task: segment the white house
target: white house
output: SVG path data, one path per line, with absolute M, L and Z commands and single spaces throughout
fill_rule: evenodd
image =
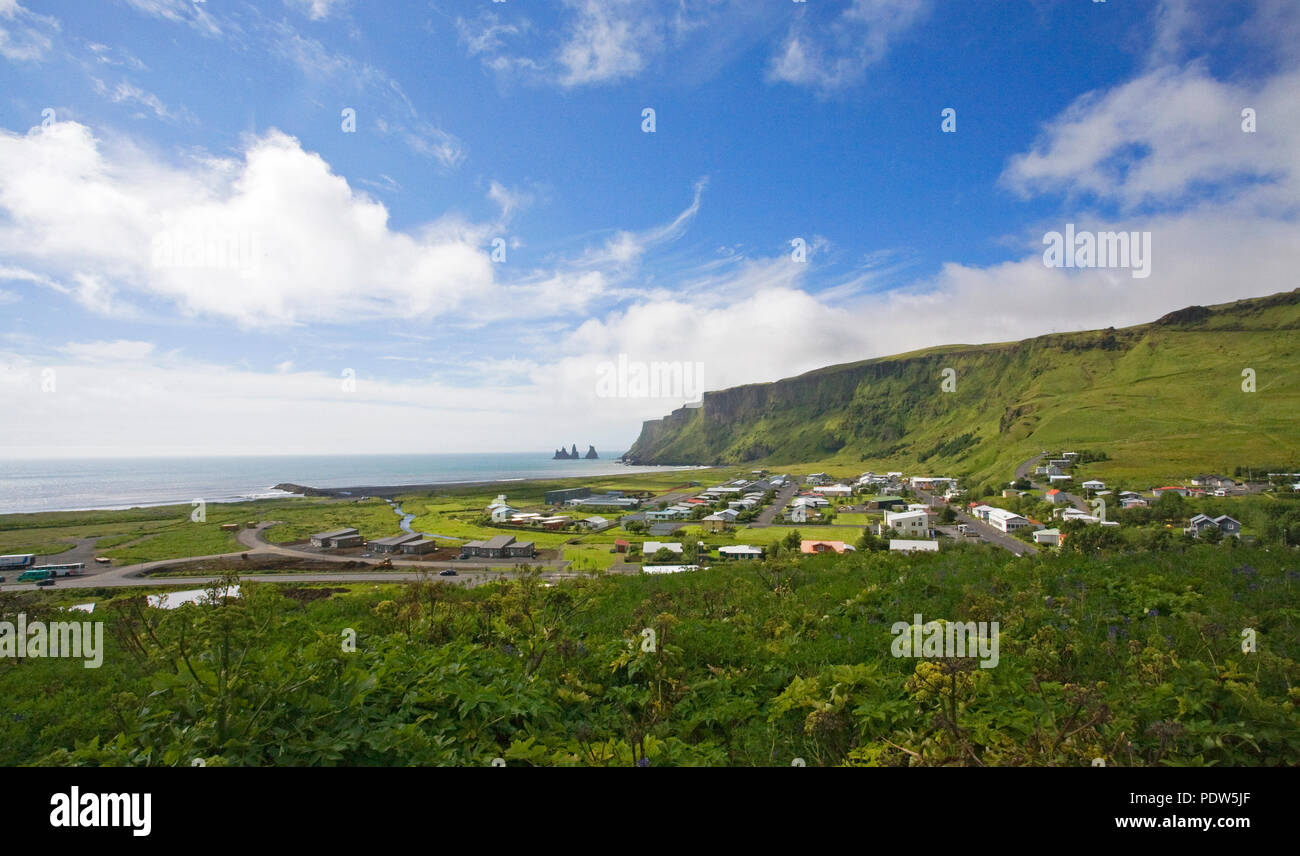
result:
M 890 539 L 889 545 L 891 551 L 905 552 L 938 552 L 939 548 L 939 542 L 930 540 Z
M 648 559 L 661 549 L 666 549 L 675 554 L 681 556 L 683 552 L 683 545 L 679 542 L 667 542 L 647 541 L 643 543 L 642 552 L 644 558 Z
M 926 511 L 907 511 L 897 512 L 886 510 L 884 514 L 884 526 L 902 535 L 909 536 L 925 536 L 929 534 L 929 517 Z
M 1049 476 L 1049 482 L 1052 484 L 1064 483 L 1072 480 L 1072 476 L 1065 474 L 1061 474 L 1059 475 L 1053 475 Z
M 736 545 L 732 546 L 719 547 L 718 552 L 720 557 L 728 559 L 747 559 L 754 560 L 761 559 L 763 555 L 763 550 L 759 547 L 748 545 Z
M 843 497 L 852 495 L 852 488 L 844 484 L 836 484 L 832 485 L 820 486 L 813 487 L 813 491 L 824 496 L 832 496 Z
M 490 506 L 490 510 L 491 520 L 496 523 L 505 522 L 509 520 L 517 513 L 517 509 L 505 504 L 496 505 Z
M 1082 482 L 1082 489 L 1096 491 L 1105 490 L 1105 483 L 1099 480 L 1090 480 Z
M 988 513 L 987 521 L 994 527 L 1008 533 L 1024 527 L 1031 525 L 1027 518 L 1004 509 L 992 508 Z
M 1033 532 L 1034 543 L 1052 546 L 1060 546 L 1062 542 L 1059 529 L 1053 528 L 1051 529 L 1043 529 Z

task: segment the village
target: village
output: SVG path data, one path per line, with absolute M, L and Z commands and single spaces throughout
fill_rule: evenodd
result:
M 722 479 L 680 482 L 680 473 L 605 478 L 583 487 L 565 481 L 517 484 L 504 493 L 471 488 L 380 497 L 341 494 L 312 511 L 293 511 L 294 523 L 255 512 L 216 523 L 230 554 L 252 562 L 271 556 L 330 574 L 366 569 L 434 573 L 473 585 L 491 575 L 536 569 L 556 579 L 590 572 L 666 574 L 703 569 L 714 563 L 879 551 L 918 556 L 985 545 L 1022 557 L 1040 552 L 1131 545 L 1163 550 L 1175 539 L 1251 544 L 1257 536 L 1241 523 L 1248 503 L 1268 492 L 1300 493 L 1300 474 L 1269 473 L 1250 478 L 1201 473 L 1172 484 L 1138 487 L 1089 477 L 1088 470 L 1103 456 L 1067 450 L 1041 453 L 1020 465 L 1010 481 L 975 483 L 955 476 L 911 475 L 902 471 L 773 473 L 765 469 L 702 469 Z M 127 577 L 171 571 L 173 564 L 211 559 L 216 552 L 177 551 L 159 556 L 102 551 L 91 538 L 59 556 L 58 564 L 41 563 L 36 552 L 0 556 L 0 584 L 54 585 L 63 577 Z
M 353 527 L 311 535 L 311 549 L 373 560 L 396 556 L 448 564 L 441 574 L 454 577 L 456 562 L 491 562 L 504 566 L 573 564 L 577 569 L 632 573 L 674 573 L 708 568 L 708 563 L 874 550 L 921 555 L 983 542 L 1019 555 L 1060 548 L 1082 527 L 1117 529 L 1131 522 L 1135 529 L 1150 521 L 1142 515 L 1170 494 L 1180 500 L 1227 499 L 1263 490 L 1270 482 L 1246 482 L 1220 475 L 1195 475 L 1182 484 L 1129 489 L 1077 474 L 1086 464 L 1079 452 L 1044 452 L 1021 467 L 1006 485 L 979 485 L 972 495 L 957 476 L 909 475 L 899 470 L 839 477 L 823 471 L 794 475 L 755 470 L 706 486 L 696 481 L 661 491 L 582 487 L 547 490 L 539 501 L 513 501 L 503 492 L 477 511 L 471 530 L 454 535 L 414 531 L 367 540 Z M 1180 526 L 1165 522 L 1158 527 L 1189 538 L 1242 538 L 1242 524 L 1233 515 L 1189 512 Z M 1300 482 L 1285 487 L 1300 492 Z

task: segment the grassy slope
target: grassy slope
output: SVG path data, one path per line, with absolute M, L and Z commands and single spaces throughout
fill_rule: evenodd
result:
M 1146 481 L 1170 479 L 1205 470 L 1230 471 L 1236 465 L 1279 463 L 1300 459 L 1300 439 L 1293 414 L 1300 412 L 1300 374 L 1297 370 L 1297 331 L 1300 327 L 1300 291 L 1215 307 L 1206 317 L 1107 331 L 1054 335 L 1008 344 L 945 347 L 818 370 L 793 379 L 706 394 L 704 406 L 682 421 L 649 426 L 628 454 L 644 462 L 761 462 L 789 466 L 799 462 L 857 470 L 906 467 L 1002 478 L 1019 462 L 1044 449 L 1070 447 L 1106 450 L 1112 459 L 1089 470 L 1090 475 Z M 926 457 L 927 452 L 970 431 L 977 437 L 969 447 Z M 957 371 L 957 391 L 941 392 L 941 371 L 949 366 Z M 1242 392 L 1242 369 L 1257 372 L 1257 393 Z

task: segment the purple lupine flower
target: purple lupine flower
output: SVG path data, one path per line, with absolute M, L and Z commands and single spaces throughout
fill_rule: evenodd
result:
M 1158 617 L 1159 614 L 1158 609 L 1153 608 L 1148 611 L 1148 617 Z
M 1113 642 L 1116 640 L 1117 630 L 1117 625 L 1108 625 L 1107 631 L 1108 635 L 1108 640 Z
M 636 767 L 651 767 L 651 762 L 648 757 L 641 757 L 636 763 Z

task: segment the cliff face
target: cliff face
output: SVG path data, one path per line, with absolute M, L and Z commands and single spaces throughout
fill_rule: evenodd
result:
M 661 419 L 648 421 L 624 459 L 634 463 L 689 464 L 896 459 L 978 471 L 1027 449 L 1029 456 L 1056 442 L 1098 446 L 1133 437 L 1156 445 L 1164 437 L 1190 442 L 1198 455 L 1211 453 L 1225 421 L 1238 420 L 1243 404 L 1253 407 L 1256 436 L 1272 427 L 1283 432 L 1278 453 L 1299 445 L 1294 420 L 1286 420 L 1283 408 L 1300 404 L 1297 363 L 1291 344 L 1300 325 L 1300 290 L 1216 307 L 1192 307 L 1137 327 L 1045 336 L 1018 342 L 980 346 L 947 346 L 909 354 L 829 367 L 788 379 L 704 393 L 700 407 L 678 409 Z M 1242 399 L 1242 368 L 1267 363 L 1274 382 L 1268 398 Z M 1236 441 L 1237 454 L 1254 450 L 1248 442 Z

